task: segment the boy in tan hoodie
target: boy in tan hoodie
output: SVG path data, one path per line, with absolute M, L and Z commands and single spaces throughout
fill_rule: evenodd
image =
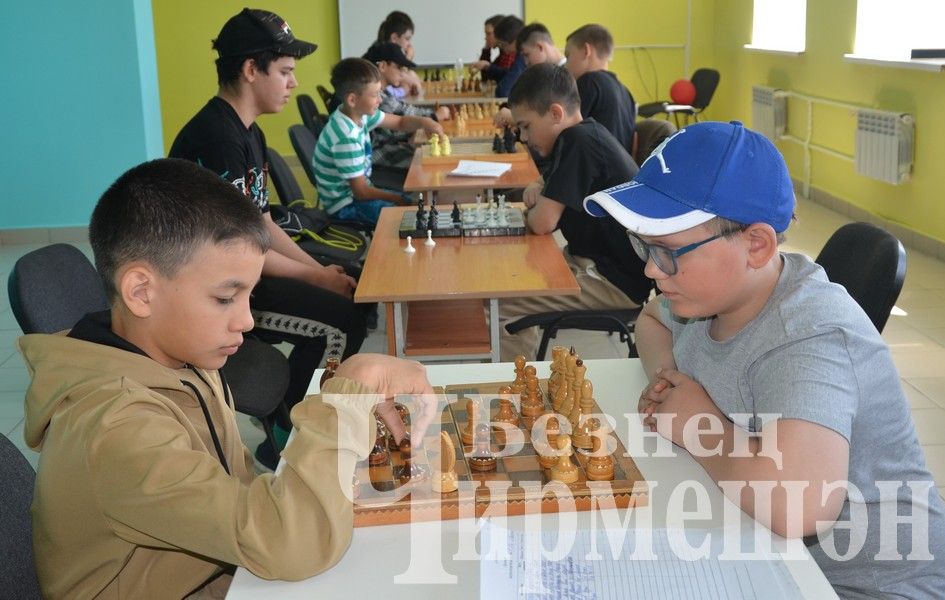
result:
M 44 597 L 148 598 L 222 595 L 227 590 L 233 565 L 243 566 L 260 577 L 293 580 L 309 577 L 337 563 L 349 544 L 352 528 L 350 483 L 355 461 L 367 454 L 374 438 L 373 408 L 384 418 L 396 414 L 389 399 L 396 394 L 433 394 L 421 365 L 378 355 L 356 355 L 344 362 L 322 391 L 346 396 L 309 397 L 294 407 L 291 416 L 297 433 L 282 455 L 285 464 L 280 473 L 254 476 L 252 458 L 241 442 L 229 393 L 218 369 L 240 347 L 243 333 L 253 327 L 248 297 L 259 276 L 270 239 L 259 212 L 231 184 L 192 162 L 165 158 L 137 166 L 120 177 L 100 199 L 91 219 L 90 236 L 97 268 L 112 299 L 112 310 L 86 316 L 69 333 L 24 336 L 19 342 L 33 378 L 26 400 L 26 441 L 40 453 L 33 508 L 34 549 Z M 418 441 L 436 411 L 432 396 L 416 396 L 421 408 L 413 434 Z

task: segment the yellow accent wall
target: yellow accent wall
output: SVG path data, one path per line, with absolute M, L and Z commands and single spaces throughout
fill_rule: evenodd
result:
M 216 54 L 211 47 L 211 40 L 216 37 L 225 21 L 248 5 L 244 0 L 215 0 L 211 2 L 197 2 L 181 0 L 160 0 L 152 2 L 156 45 L 165 155 L 181 127 L 217 92 L 215 65 Z M 277 13 L 287 21 L 297 37 L 319 44 L 318 51 L 297 62 L 296 73 L 299 86 L 294 92 L 312 95 L 323 112 L 323 107 L 315 89 L 316 84 L 328 86 L 330 69 L 339 59 L 339 41 L 337 3 L 333 0 L 269 0 L 264 4 L 251 4 Z M 285 156 L 294 156 L 287 132 L 289 126 L 301 122 L 294 96 L 280 113 L 262 116 L 258 121 L 266 136 L 267 143 Z M 299 170 L 296 176 L 307 198 L 314 195 L 314 190 Z
M 855 174 L 853 163 L 815 151 L 811 153 L 811 185 L 875 214 L 936 239 L 945 241 L 945 205 L 942 201 L 945 173 L 940 163 L 945 153 L 945 109 L 945 74 L 897 68 L 872 66 L 843 62 L 843 54 L 852 52 L 855 35 L 856 0 L 807 1 L 807 52 L 795 57 L 745 51 L 740 47 L 751 40 L 753 0 L 715 0 L 716 8 L 714 32 L 715 55 L 722 74 L 722 82 L 713 104 L 715 116 L 741 119 L 748 125 L 751 120 L 751 85 L 760 84 L 863 106 L 913 114 L 916 122 L 915 160 L 912 181 L 898 185 L 891 185 Z M 855 117 L 852 110 L 814 105 L 812 141 L 847 154 L 853 154 Z M 789 102 L 789 133 L 803 138 L 807 133 L 807 104 L 792 98 Z M 794 178 L 803 178 L 803 152 L 797 143 L 778 142 Z

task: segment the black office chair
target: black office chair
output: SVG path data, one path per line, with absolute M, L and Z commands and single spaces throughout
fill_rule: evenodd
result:
M 842 285 L 868 316 L 878 331 L 882 332 L 902 288 L 906 272 L 906 254 L 903 246 L 895 236 L 881 228 L 865 222 L 853 222 L 840 227 L 828 240 L 814 261 L 824 268 L 829 281 Z
M 303 124 L 313 132 L 317 136 L 325 122 L 325 116 L 320 113 L 314 100 L 310 95 L 304 94 L 297 94 L 297 104 Z
M 42 597 L 37 576 L 33 553 L 31 508 L 35 477 L 33 468 L 21 452 L 7 437 L 0 435 L 0 554 L 4 557 L 0 564 L 0 582 L 4 597 L 23 599 L 38 599 Z
M 696 96 L 691 105 L 681 104 L 676 104 L 670 101 L 659 101 L 645 104 L 639 107 L 638 116 L 649 118 L 661 113 L 665 113 L 667 120 L 671 114 L 678 128 L 679 124 L 679 115 L 685 115 L 685 122 L 688 123 L 691 118 L 698 122 L 700 113 L 708 106 L 715 92 L 720 80 L 720 72 L 710 68 L 700 68 L 695 71 L 690 79 L 696 91 Z
M 672 122 L 661 119 L 650 119 L 637 120 L 634 136 L 632 156 L 637 165 L 641 165 L 657 146 L 677 131 L 677 128 Z
M 541 313 L 526 316 L 506 325 L 506 331 L 513 335 L 529 327 L 537 326 L 543 331 L 535 360 L 544 360 L 550 340 L 555 338 L 559 330 L 566 329 L 605 332 L 609 334 L 619 333 L 620 341 L 627 344 L 629 358 L 636 358 L 638 355 L 633 336 L 635 323 L 642 309 L 613 309 L 560 311 Z
M 293 125 L 289 127 L 288 132 L 291 144 L 306 175 L 313 187 L 317 188 L 317 183 L 313 163 L 312 163 L 318 138 L 322 128 L 319 128 L 317 133 L 310 130 L 303 125 Z
M 8 293 L 13 314 L 24 333 L 52 333 L 69 329 L 87 313 L 107 310 L 110 304 L 98 274 L 88 258 L 75 246 L 60 243 L 46 246 L 28 253 L 18 259 L 8 279 Z M 278 444 L 271 430 L 277 415 L 286 410 L 282 400 L 289 384 L 289 367 L 285 356 L 272 346 L 254 338 L 246 337 L 238 352 L 230 358 L 221 370 L 229 385 L 236 410 L 259 419 L 278 457 Z
M 327 89 L 323 86 L 319 84 L 320 85 L 316 85 L 316 89 L 326 108 L 326 111 L 329 116 L 332 112 L 332 99 L 334 94 Z

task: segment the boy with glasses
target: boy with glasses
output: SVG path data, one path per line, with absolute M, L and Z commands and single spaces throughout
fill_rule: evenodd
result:
M 737 123 L 703 123 L 683 128 L 657 148 L 631 182 L 587 197 L 584 208 L 592 215 L 617 219 L 630 233 L 630 240 L 663 295 L 646 305 L 636 325 L 637 346 L 650 383 L 638 402 L 646 425 L 690 451 L 716 482 L 726 493 L 750 515 L 779 535 L 802 538 L 840 597 L 940 598 L 945 590 L 945 510 L 917 440 L 908 405 L 887 346 L 867 316 L 841 286 L 829 282 L 823 270 L 806 256 L 777 251 L 795 210 L 793 188 L 784 160 L 769 140 Z M 717 426 L 695 432 L 686 422 L 707 417 Z M 762 434 L 749 437 L 747 455 L 735 449 L 745 430 Z M 778 461 L 759 440 L 775 442 Z M 717 449 L 708 456 L 701 449 Z

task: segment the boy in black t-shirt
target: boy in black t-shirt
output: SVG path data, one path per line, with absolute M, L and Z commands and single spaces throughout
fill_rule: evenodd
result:
M 327 348 L 330 353 L 346 358 L 357 352 L 366 335 L 366 311 L 351 301 L 356 282 L 339 266 L 323 266 L 299 247 L 270 217 L 267 186 L 268 168 L 265 136 L 255 121 L 260 115 L 281 112 L 297 84 L 294 73 L 295 62 L 315 51 L 315 45 L 295 38 L 286 22 L 274 13 L 256 9 L 245 9 L 226 22 L 212 45 L 219 55 L 216 62 L 219 92 L 181 129 L 170 150 L 169 156 L 196 162 L 233 184 L 262 214 L 272 240 L 271 248 L 267 251 L 260 281 L 254 289 L 251 302 L 257 330 L 267 330 L 267 336 L 291 343 L 289 387 L 284 397 L 289 408 L 303 399 L 313 373 Z M 265 466 L 274 467 L 279 457 L 271 455 L 270 444 L 263 441 L 256 456 Z M 287 437 L 291 424 L 283 416 L 276 433 Z
M 608 68 L 614 45 L 612 36 L 605 27 L 595 24 L 588 24 L 577 29 L 567 37 L 565 49 L 566 67 L 576 80 L 581 103 L 581 114 L 592 116 L 608 129 L 627 151 L 631 152 L 637 110 L 635 101 L 629 91 Z
M 599 122 L 582 117 L 577 87 L 574 80 L 565 68 L 549 64 L 530 66 L 512 88 L 509 98 L 513 119 L 520 130 L 521 140 L 549 161 L 540 193 L 525 196 L 528 228 L 535 233 L 546 234 L 560 229 L 568 244 L 564 251 L 565 258 L 581 288 L 580 296 L 538 297 L 509 300 L 500 303 L 500 318 L 504 324 L 530 314 L 550 311 L 638 307 L 648 298 L 652 283 L 643 273 L 644 266 L 631 247 L 624 228 L 611 218 L 594 219 L 583 210 L 583 201 L 586 196 L 630 180 L 637 173 L 637 166 L 624 148 Z M 537 328 L 531 328 L 512 336 L 502 328 L 501 360 L 510 360 L 516 355 L 534 356 L 538 341 Z

